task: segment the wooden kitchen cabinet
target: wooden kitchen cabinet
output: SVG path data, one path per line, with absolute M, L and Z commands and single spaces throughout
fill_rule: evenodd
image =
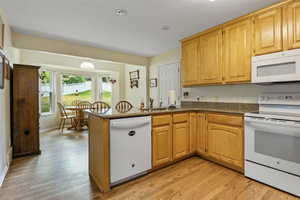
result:
M 284 50 L 283 49 L 282 24 L 282 9 L 283 8 L 279 7 L 277 8 L 273 8 L 260 13 L 254 16 L 254 40 L 253 44 L 254 48 L 254 53 L 255 55 L 259 55 L 276 52 Z
M 181 113 L 179 114 L 174 114 L 173 117 L 173 159 L 178 159 L 185 156 L 189 154 L 189 150 L 190 140 L 189 142 L 190 136 L 188 118 L 188 113 Z
M 224 77 L 226 83 L 243 82 L 250 82 L 251 78 L 251 58 L 252 54 L 251 49 L 251 41 L 252 36 L 251 25 L 251 21 L 248 17 L 248 19 L 229 25 L 228 25 L 223 29 L 224 53 L 223 60 L 224 58 Z
M 300 28 L 299 30 L 300 24 L 300 1 L 298 0 L 294 1 L 293 1 L 288 5 L 285 13 L 287 21 L 287 29 L 288 45 L 288 49 L 293 49 L 300 48 Z
M 190 153 L 195 153 L 197 150 L 197 123 L 198 125 L 197 118 L 197 113 L 195 112 L 191 112 L 189 117 L 190 133 Z
M 207 144 L 208 140 L 207 135 L 207 127 L 206 114 L 204 113 L 198 113 L 197 116 L 197 153 L 201 155 L 206 155 L 207 153 Z
M 243 123 L 242 116 L 237 116 L 213 114 L 208 114 L 208 126 L 207 130 L 208 132 L 208 155 L 213 158 L 220 161 L 237 167 L 241 169 L 243 168 L 244 157 L 243 156 L 243 140 L 244 136 Z
M 182 82 L 183 86 L 189 86 L 197 84 L 199 81 L 199 57 L 198 52 L 199 44 L 199 40 L 197 37 L 196 39 L 190 40 L 183 43 L 182 44 L 182 63 L 181 68 L 182 78 Z
M 158 166 L 172 161 L 173 160 L 172 153 L 172 143 L 173 145 L 172 136 L 172 123 L 171 119 L 172 119 L 171 115 L 159 115 L 157 116 L 153 116 L 152 122 L 153 126 L 152 131 L 152 161 L 153 167 L 157 167 Z
M 222 32 L 221 28 L 216 30 L 212 31 L 201 36 L 200 35 L 199 56 L 199 70 L 200 84 L 215 84 L 222 83 L 222 67 L 221 63 L 222 57 Z

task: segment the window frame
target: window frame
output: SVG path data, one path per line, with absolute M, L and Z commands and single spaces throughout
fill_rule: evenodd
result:
M 40 87 L 39 94 L 39 112 L 41 116 L 43 116 L 52 115 L 56 113 L 55 100 L 55 93 L 56 95 L 55 84 L 56 76 L 54 71 L 48 69 L 42 68 L 39 70 L 39 74 L 40 76 L 42 72 L 47 72 L 51 73 L 50 86 L 50 90 L 49 94 L 51 98 L 50 99 L 51 103 L 50 104 L 50 112 L 42 112 L 42 92 L 41 88 L 42 84 L 42 81 L 39 77 L 39 83 Z

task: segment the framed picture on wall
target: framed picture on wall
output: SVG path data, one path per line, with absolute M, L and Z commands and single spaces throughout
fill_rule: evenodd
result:
M 5 65 L 5 60 L 4 56 L 0 56 L 0 89 L 4 89 L 4 77 L 5 69 L 4 71 Z
M 130 80 L 132 80 L 139 79 L 140 78 L 139 74 L 139 70 L 134 71 L 130 72 L 129 71 Z
M 3 49 L 4 47 L 4 32 L 5 26 L 3 21 L 1 17 L 0 18 L 0 49 Z
M 153 78 L 155 79 L 150 79 L 150 87 L 153 88 L 157 87 L 157 78 Z

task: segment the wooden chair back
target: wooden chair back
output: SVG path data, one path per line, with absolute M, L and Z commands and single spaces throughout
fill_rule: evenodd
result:
M 78 105 L 77 103 L 77 107 L 81 109 L 91 109 L 92 104 L 90 102 L 86 101 L 81 101 Z
M 106 103 L 101 101 L 96 101 L 98 102 L 94 102 L 91 107 L 91 110 L 95 112 L 106 112 L 110 109 L 110 105 Z
M 127 101 L 121 101 L 117 103 L 115 107 L 118 112 L 126 112 L 130 111 L 133 107 L 131 103 Z
M 81 102 L 78 98 L 77 100 L 72 101 L 71 105 L 72 103 L 72 106 L 76 106 Z
M 67 114 L 64 106 L 59 102 L 57 104 L 60 112 L 60 116 L 63 117 L 67 116 Z

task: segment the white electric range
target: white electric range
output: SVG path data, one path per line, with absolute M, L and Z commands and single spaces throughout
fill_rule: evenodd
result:
M 290 193 L 295 195 L 300 196 L 300 93 L 286 93 L 274 94 L 264 94 L 259 97 L 259 113 L 245 113 L 245 176 L 254 179 Z

